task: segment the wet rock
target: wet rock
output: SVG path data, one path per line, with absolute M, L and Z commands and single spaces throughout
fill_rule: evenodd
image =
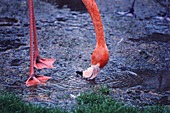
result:
M 165 104 L 169 104 L 168 100 L 168 96 L 164 95 L 165 96 L 162 96 L 159 100 L 161 104 L 164 103 Z
M 170 58 L 165 58 L 165 61 L 170 61 Z
M 28 23 L 24 23 L 23 25 L 24 27 L 28 27 L 30 25 Z
M 20 63 L 21 59 L 13 59 L 11 63 L 11 66 L 18 66 L 22 63 Z
M 165 91 L 165 94 L 169 94 L 170 96 L 170 91 Z
M 4 22 L 6 23 L 2 22 L 4 23 L 0 22 L 0 27 L 13 26 L 13 23 L 8 23 Z
M 17 33 L 16 35 L 19 37 L 24 37 L 24 34 L 22 33 Z
M 8 17 L 0 17 L 0 22 L 10 22 L 17 23 L 19 21 L 17 19 Z
M 144 90 L 144 93 L 149 93 L 149 90 Z
M 138 74 L 134 72 L 130 71 L 124 71 L 124 73 L 126 73 L 130 76 L 138 76 Z
M 57 17 L 56 20 L 59 21 L 63 21 L 64 22 L 68 20 L 69 19 L 65 19 L 64 17 Z M 56 24 L 56 21 L 55 22 Z
M 139 90 L 134 91 L 138 94 L 140 94 L 142 92 Z
M 133 100 L 140 99 L 140 95 L 134 95 L 132 96 Z
M 41 30 L 41 26 L 36 26 L 37 31 L 38 30 Z
M 138 86 L 131 87 L 128 89 L 138 89 L 138 90 L 142 89 L 142 86 L 140 85 L 136 85 Z
M 0 50 L 1 52 L 4 51 L 11 49 L 13 49 L 17 48 L 21 46 L 25 46 L 26 44 L 23 43 L 19 40 L 21 39 L 16 39 L 6 38 L 2 39 L 1 37 L 0 42 L 0 48 L 1 46 Z
M 133 92 L 129 90 L 128 89 L 127 94 L 131 94 Z

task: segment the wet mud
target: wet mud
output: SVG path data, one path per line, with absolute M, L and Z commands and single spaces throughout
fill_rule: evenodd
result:
M 141 1 L 137 0 L 134 8 L 137 16 L 136 18 L 126 17 L 121 17 L 115 12 L 127 10 L 130 5 L 131 1 L 121 0 L 116 0 L 96 1 L 100 11 L 105 33 L 106 41 L 110 55 L 109 63 L 101 70 L 95 81 L 89 81 L 76 74 L 76 71 L 82 71 L 86 69 L 90 66 L 91 56 L 96 44 L 95 33 L 93 25 L 90 16 L 81 1 L 81 0 L 60 1 L 48 0 L 34 0 L 36 20 L 38 39 L 38 43 L 40 54 L 42 58 L 49 58 L 56 59 L 56 62 L 54 63 L 55 69 L 51 69 L 35 70 L 35 74 L 50 76 L 53 77 L 48 81 L 46 86 L 38 85 L 39 86 L 26 87 L 25 82 L 28 78 L 30 62 L 29 49 L 29 25 L 28 4 L 26 0 L 8 2 L 8 0 L 1 0 L 0 3 L 0 77 L 0 88 L 6 89 L 17 93 L 23 95 L 25 100 L 36 104 L 39 103 L 45 105 L 53 106 L 53 105 L 69 109 L 75 105 L 76 100 L 70 97 L 70 94 L 77 95 L 78 93 L 93 89 L 92 87 L 99 87 L 103 85 L 108 85 L 111 89 L 111 95 L 115 98 L 132 105 L 140 105 L 163 104 L 169 105 L 170 86 L 169 82 L 170 76 L 169 64 L 170 60 L 169 56 L 170 49 L 169 45 L 170 41 L 170 37 L 169 22 L 156 19 L 153 17 L 166 12 L 165 3 L 164 1 L 154 0 L 156 1 L 145 0 Z

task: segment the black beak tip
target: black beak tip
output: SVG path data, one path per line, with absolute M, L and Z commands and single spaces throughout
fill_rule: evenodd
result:
M 83 71 L 76 71 L 76 74 L 79 75 L 83 76 Z

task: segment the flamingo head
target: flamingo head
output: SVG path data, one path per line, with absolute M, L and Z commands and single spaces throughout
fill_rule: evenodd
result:
M 90 65 L 92 66 L 87 69 L 88 70 L 83 71 L 83 77 L 86 78 L 91 79 L 91 80 L 95 78 L 99 72 L 100 70 L 99 66 L 101 65 L 99 63 L 95 65 Z

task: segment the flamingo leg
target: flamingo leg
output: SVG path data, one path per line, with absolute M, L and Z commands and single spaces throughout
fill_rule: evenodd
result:
M 34 74 L 33 61 L 33 26 L 31 25 L 33 25 L 32 21 L 33 23 L 32 19 L 32 15 L 33 17 L 32 12 L 32 7 L 31 3 L 32 5 L 32 0 L 29 0 L 29 15 L 30 29 L 30 71 L 29 76 L 33 75 Z
M 35 46 L 34 51 L 34 63 L 33 63 L 35 68 L 39 69 L 48 68 L 55 68 L 53 65 L 53 64 L 55 61 L 55 59 L 44 59 L 40 57 L 38 47 L 37 36 L 36 27 L 35 18 L 34 5 L 32 1 L 32 4 L 30 4 L 32 7 L 31 6 L 32 10 L 32 19 L 33 23 L 32 21 L 33 26 L 34 40 L 34 48 Z
M 35 46 L 34 51 L 34 57 L 40 57 L 38 48 L 37 35 L 36 29 L 35 16 L 34 8 L 34 4 L 32 2 L 32 17 L 33 25 L 34 39 L 34 48 Z
M 30 68 L 29 77 L 27 81 L 26 80 L 26 85 L 29 86 L 40 84 L 45 85 L 47 84 L 43 82 L 45 82 L 52 77 L 45 76 L 37 75 L 34 74 L 34 65 L 33 67 L 34 63 L 33 65 L 34 61 L 33 63 L 34 58 L 33 51 L 33 32 L 35 25 L 34 27 L 33 16 L 34 16 L 33 11 L 33 0 L 29 0 L 29 14 L 30 28 Z M 35 36 L 35 31 L 34 34 Z

